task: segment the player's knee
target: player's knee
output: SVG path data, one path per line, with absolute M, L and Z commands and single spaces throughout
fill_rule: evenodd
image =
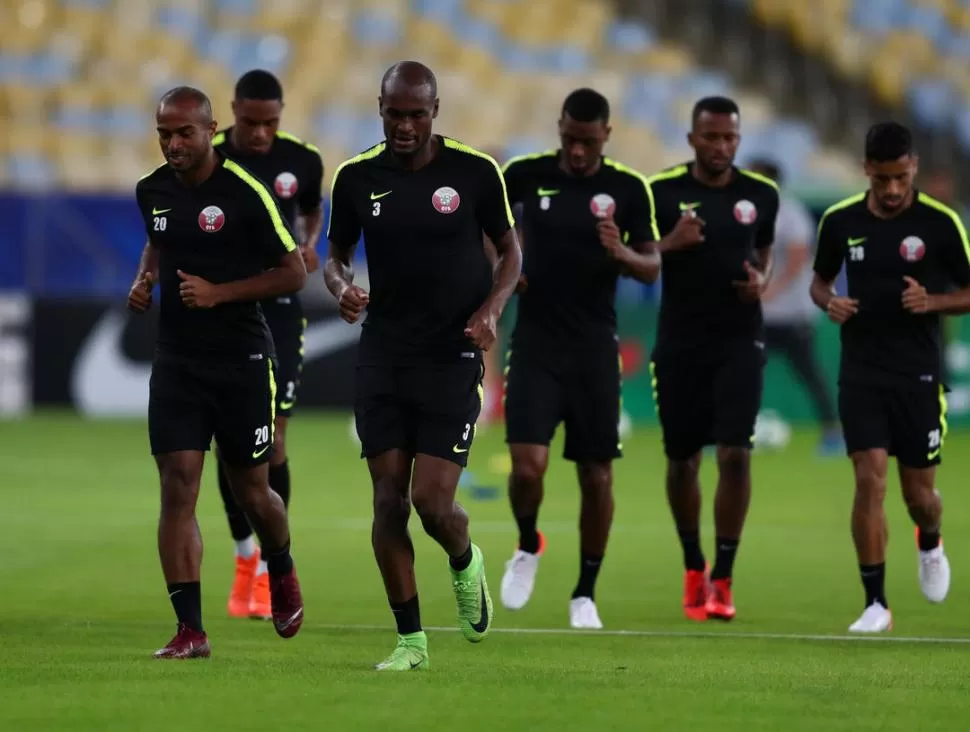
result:
M 886 492 L 886 470 L 885 465 L 881 465 L 880 461 L 867 454 L 853 456 L 856 499 L 865 502 L 876 502 L 880 503 L 884 500 Z
M 163 466 L 160 472 L 161 486 L 161 501 L 162 511 L 168 513 L 194 509 L 199 492 L 200 476 L 188 465 L 173 462 Z
M 533 486 L 541 483 L 547 468 L 548 458 L 533 452 L 527 452 L 512 455 L 512 480 L 519 485 Z
M 925 475 L 918 473 L 905 476 L 901 483 L 903 498 L 906 505 L 910 512 L 924 512 L 931 511 L 940 501 L 939 495 L 935 490 L 933 477 L 930 473 Z
M 700 466 L 700 456 L 696 455 L 682 460 L 669 460 L 667 468 L 667 483 L 668 489 L 675 489 L 673 490 L 685 489 L 695 484 L 698 478 Z
M 718 468 L 721 475 L 729 479 L 738 480 L 745 480 L 749 474 L 750 468 L 750 450 L 740 447 L 735 447 L 719 446 L 717 449 L 717 458 Z
M 436 481 L 429 481 L 420 486 L 412 486 L 411 498 L 414 508 L 426 529 L 438 525 L 453 513 L 454 505 L 454 494 L 444 482 Z
M 383 478 L 376 481 L 374 485 L 373 505 L 375 521 L 380 524 L 388 523 L 393 524 L 402 523 L 406 524 L 411 510 L 411 503 L 408 496 L 406 483 L 402 488 L 401 482 L 395 478 Z
M 599 494 L 611 492 L 613 483 L 612 468 L 611 463 L 587 463 L 579 465 L 578 469 L 579 481 L 581 489 L 584 494 Z

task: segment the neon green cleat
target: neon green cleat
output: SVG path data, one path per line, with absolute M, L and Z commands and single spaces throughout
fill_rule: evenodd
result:
M 458 572 L 451 568 L 453 589 L 456 595 L 458 612 L 458 626 L 467 641 L 479 642 L 485 638 L 491 626 L 493 614 L 493 607 L 486 580 L 484 557 L 482 552 L 477 545 L 472 544 L 472 561 L 465 570 Z
M 396 648 L 388 658 L 375 666 L 376 670 L 404 671 L 417 670 L 426 670 L 430 668 L 430 663 L 427 648 L 427 638 L 423 630 L 415 633 L 404 635 L 398 635 L 398 642 Z

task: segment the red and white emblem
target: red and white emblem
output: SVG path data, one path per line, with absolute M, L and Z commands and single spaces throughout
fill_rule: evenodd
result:
M 434 207 L 439 213 L 446 214 L 450 214 L 456 211 L 460 204 L 460 196 L 456 190 L 448 186 L 444 186 L 436 190 L 432 197 L 432 203 Z
M 616 208 L 616 202 L 609 194 L 601 193 L 594 196 L 590 202 L 590 207 L 593 214 L 598 218 L 606 219 L 614 215 Z
M 212 233 L 220 231 L 223 227 L 225 223 L 225 214 L 218 206 L 206 206 L 199 214 L 198 221 L 200 228 L 207 233 Z
M 278 197 L 282 199 L 287 199 L 291 198 L 296 194 L 298 187 L 298 181 L 295 175 L 289 172 L 282 172 L 276 178 L 274 182 L 274 188 Z
M 914 236 L 907 236 L 901 243 L 899 251 L 901 256 L 908 262 L 915 262 L 921 260 L 925 254 L 925 244 L 921 238 Z
M 756 221 L 758 214 L 756 206 L 750 200 L 742 199 L 737 202 L 734 207 L 734 215 L 737 221 L 745 225 L 750 225 Z

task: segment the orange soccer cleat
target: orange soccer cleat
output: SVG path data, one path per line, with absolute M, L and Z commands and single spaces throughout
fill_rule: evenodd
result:
M 260 553 L 258 549 L 249 559 L 237 556 L 235 577 L 228 603 L 228 613 L 230 617 L 239 618 L 249 618 L 254 584 L 257 569 L 260 559 Z
M 725 578 L 723 579 L 716 579 L 711 582 L 711 591 L 706 606 L 706 611 L 708 618 L 726 621 L 732 620 L 736 614 L 736 610 L 733 603 L 731 586 L 732 582 L 731 578 Z
M 702 571 L 698 570 L 686 570 L 684 578 L 684 591 L 683 602 L 684 614 L 688 619 L 696 621 L 707 621 L 707 603 L 710 593 L 709 567 Z
M 272 618 L 271 596 L 269 576 L 268 572 L 264 571 L 257 575 L 252 586 L 252 593 L 249 605 L 249 617 L 256 619 L 268 620 Z

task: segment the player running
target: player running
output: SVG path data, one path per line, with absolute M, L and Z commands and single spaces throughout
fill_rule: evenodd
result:
M 216 134 L 213 144 L 218 152 L 240 163 L 262 181 L 272 185 L 281 212 L 294 232 L 302 232 L 300 249 L 308 274 L 320 267 L 316 247 L 322 230 L 323 216 L 321 204 L 323 165 L 318 149 L 279 129 L 283 100 L 282 86 L 275 76 L 264 70 L 252 70 L 241 76 L 236 85 L 232 107 L 234 124 Z M 269 454 L 269 483 L 288 508 L 291 494 L 289 465 L 285 439 L 288 422 L 296 401 L 302 367 L 304 319 L 298 293 L 288 293 L 261 301 L 260 305 L 274 341 L 278 365 L 274 441 Z M 222 460 L 218 464 L 218 482 L 235 547 L 236 563 L 235 578 L 228 601 L 228 612 L 231 617 L 270 618 L 271 610 L 267 565 L 254 541 L 252 528 L 233 496 Z
M 559 422 L 566 424 L 565 458 L 576 463 L 582 499 L 580 522 L 580 574 L 569 604 L 570 625 L 574 628 L 603 628 L 594 599 L 595 584 L 604 557 L 614 510 L 612 461 L 622 455 L 619 436 L 620 372 L 614 301 L 618 275 L 626 274 L 648 283 L 657 279 L 661 259 L 654 253 L 643 253 L 651 240 L 651 207 L 645 177 L 602 154 L 610 133 L 608 100 L 596 91 L 584 88 L 572 92 L 564 101 L 559 122 L 560 149 L 511 159 L 504 168 L 510 203 L 523 207 L 519 220 L 524 251 L 523 284 L 508 364 L 505 408 L 506 439 L 510 447 L 512 470 L 509 480 L 509 499 L 519 531 L 518 547 L 507 564 L 501 587 L 502 603 L 509 609 L 521 609 L 531 597 L 540 559 L 547 544 L 536 524 L 543 495 L 543 479 L 549 463 L 549 445 Z
M 778 187 L 769 179 L 733 165 L 740 139 L 738 106 L 725 97 L 708 97 L 695 103 L 688 140 L 695 152 L 694 160 L 651 176 L 649 184 L 655 206 L 654 233 L 662 257 L 663 279 L 657 338 L 651 364 L 667 462 L 666 493 L 683 550 L 685 570 L 683 606 L 686 617 L 700 622 L 709 618 L 732 620 L 736 613 L 732 595 L 733 567 L 751 495 L 750 457 L 756 417 L 760 406 L 765 358 L 764 332 L 760 300 L 771 268 L 771 249 L 779 203 Z M 698 479 L 702 448 L 715 443 L 719 478 L 715 499 L 716 561 L 710 574 L 699 540 L 701 493 Z
M 215 151 L 211 142 L 216 129 L 209 99 L 197 89 L 179 87 L 162 96 L 156 117 L 160 146 L 167 163 L 138 181 L 135 195 L 150 238 L 128 300 L 129 308 L 140 313 L 151 307 L 153 285 L 158 282 L 161 298 L 157 354 L 152 368 L 148 417 L 150 442 L 161 480 L 161 510 L 158 533 L 159 553 L 169 595 L 178 620 L 178 634 L 154 657 L 180 659 L 210 656 L 210 645 L 202 624 L 200 578 L 202 543 L 195 512 L 206 450 L 215 436 L 237 500 L 260 538 L 268 566 L 273 621 L 278 634 L 286 639 L 296 634 L 303 622 L 303 604 L 290 550 L 290 537 L 285 505 L 269 485 L 267 464 L 273 440 L 276 385 L 273 344 L 256 301 L 299 291 L 306 281 L 305 265 L 290 230 L 269 190 L 251 172 Z
M 894 122 L 873 125 L 865 139 L 865 170 L 870 182 L 869 189 L 829 207 L 820 221 L 811 297 L 841 328 L 839 407 L 847 451 L 853 463 L 856 487 L 852 515 L 852 532 L 865 594 L 865 609 L 848 630 L 852 632 L 875 633 L 891 630 L 893 619 L 884 589 L 887 533 L 884 505 L 889 456 L 895 456 L 903 497 L 916 528 L 919 583 L 929 602 L 943 602 L 950 587 L 950 567 L 941 538 L 942 503 L 934 485 L 946 431 L 945 386 L 941 383 L 940 314 L 970 313 L 970 244 L 963 224 L 956 212 L 912 186 L 918 162 L 909 130 Z M 832 287 L 844 264 L 848 288 L 847 295 L 838 296 Z
M 469 538 L 468 516 L 455 499 L 459 475 L 467 462 L 482 404 L 483 351 L 495 343 L 496 322 L 518 282 L 522 262 L 502 175 L 494 159 L 459 142 L 431 132 L 439 108 L 435 75 L 419 62 L 401 62 L 389 68 L 381 82 L 380 109 L 386 140 L 341 164 L 334 174 L 328 235 L 331 244 L 325 269 L 326 284 L 339 303 L 342 318 L 353 323 L 367 310 L 358 351 L 355 404 L 356 425 L 373 484 L 374 515 L 372 543 L 399 634 L 396 650 L 376 668 L 383 670 L 428 669 L 427 636 L 422 630 L 414 569 L 414 552 L 407 526 L 412 502 L 427 533 L 447 551 L 461 632 L 468 641 L 482 641 L 492 624 L 492 603 L 487 586 L 483 553 Z M 363 232 L 371 293 L 353 284 L 352 253 Z M 500 258 L 494 276 L 483 245 L 483 233 L 493 241 Z

